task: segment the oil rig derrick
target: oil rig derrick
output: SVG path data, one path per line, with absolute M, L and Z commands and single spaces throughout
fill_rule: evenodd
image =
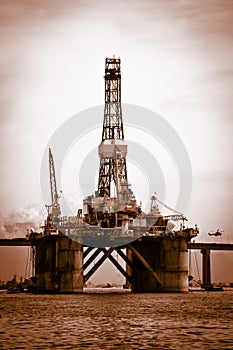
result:
M 99 152 L 100 162 L 99 171 L 98 190 L 94 196 L 90 196 L 84 200 L 84 221 L 92 225 L 97 225 L 104 228 L 124 227 L 123 231 L 126 232 L 130 219 L 135 218 L 140 214 L 141 208 L 137 204 L 135 198 L 128 182 L 127 175 L 126 157 L 127 153 L 127 145 L 124 139 L 123 121 L 122 117 L 121 98 L 121 59 L 115 58 L 106 58 L 105 63 L 105 103 L 103 127 L 102 136 L 102 140 L 99 146 Z
M 102 141 L 99 147 L 100 164 L 99 175 L 98 190 L 100 197 L 110 197 L 114 194 L 110 192 L 115 190 L 115 195 L 119 196 L 120 187 L 124 185 L 128 188 L 126 162 L 127 146 L 124 140 L 123 122 L 122 118 L 121 103 L 121 80 L 120 59 L 110 59 L 106 58 L 105 65 L 105 106 L 103 126 L 102 137 Z M 115 188 L 110 188 L 113 183 Z

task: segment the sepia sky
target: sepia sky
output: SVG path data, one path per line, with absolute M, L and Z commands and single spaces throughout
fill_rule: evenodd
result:
M 40 168 L 42 156 L 49 139 L 57 128 L 70 117 L 82 110 L 104 103 L 104 58 L 113 55 L 120 56 L 122 60 L 122 102 L 136 104 L 153 110 L 167 120 L 177 132 L 184 143 L 191 161 L 193 173 L 193 192 L 189 209 L 186 214 L 190 219 L 191 224 L 197 223 L 201 230 L 201 240 L 208 239 L 207 232 L 219 228 L 223 230 L 225 241 L 232 241 L 232 200 L 233 168 L 232 158 L 233 108 L 232 90 L 233 86 L 232 66 L 233 58 L 233 3 L 229 0 L 194 0 L 119 1 L 37 0 L 0 0 L 0 121 L 1 203 L 0 212 L 4 217 L 13 210 L 18 210 L 32 204 L 43 206 L 40 191 Z

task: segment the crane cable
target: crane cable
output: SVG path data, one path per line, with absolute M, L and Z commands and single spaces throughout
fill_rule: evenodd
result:
M 157 198 L 156 197 L 156 201 L 157 201 L 162 205 L 168 209 L 174 212 L 175 213 L 180 214 L 178 215 L 182 215 L 184 214 L 180 212 L 173 209 L 165 204 Z

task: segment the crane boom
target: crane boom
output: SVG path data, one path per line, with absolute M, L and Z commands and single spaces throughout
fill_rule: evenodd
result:
M 55 219 L 60 217 L 61 211 L 60 212 L 59 197 L 57 191 L 56 179 L 54 162 L 53 157 L 51 150 L 51 148 L 49 148 L 49 162 L 50 180 L 51 199 L 52 213 L 52 217 Z

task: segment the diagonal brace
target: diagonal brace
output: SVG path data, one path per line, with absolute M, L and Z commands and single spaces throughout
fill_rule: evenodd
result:
M 112 255 L 109 255 L 108 258 L 121 273 L 128 281 L 131 285 L 132 283 L 132 279 L 131 277 L 117 261 Z M 104 248 L 101 250 L 105 253 L 107 253 L 107 250 Z
M 94 273 L 102 264 L 111 254 L 114 250 L 114 248 L 109 248 L 109 250 L 107 250 L 107 251 L 88 272 L 84 277 L 84 283 L 88 282 L 87 281 Z M 101 252 L 101 249 L 97 249 L 100 250 Z
M 88 267 L 101 252 L 101 250 L 99 247 L 88 259 L 83 265 L 83 271 Z
M 128 247 L 138 259 L 144 266 L 147 270 L 155 279 L 162 287 L 162 282 L 159 276 L 144 258 L 133 246 L 129 244 Z
M 88 247 L 83 253 L 83 258 L 84 258 L 94 249 L 96 248 L 93 247 Z
M 130 265 L 129 266 L 132 270 L 135 269 L 136 269 L 132 262 L 127 256 L 128 255 L 124 254 L 120 248 L 117 248 L 115 249 L 117 252 L 126 263 L 126 264 Z

